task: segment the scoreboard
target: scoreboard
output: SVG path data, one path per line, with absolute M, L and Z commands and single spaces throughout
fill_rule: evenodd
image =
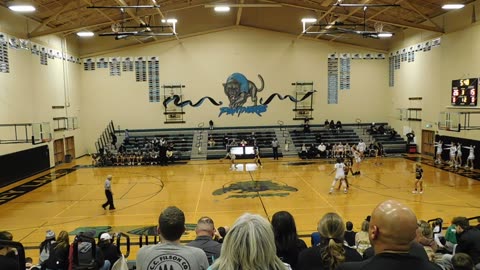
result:
M 478 87 L 479 79 L 477 78 L 467 79 L 453 80 L 452 83 L 451 106 L 477 106 Z

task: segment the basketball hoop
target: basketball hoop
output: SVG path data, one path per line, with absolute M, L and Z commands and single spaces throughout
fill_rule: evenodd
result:
M 383 27 L 384 25 L 382 23 L 376 22 L 375 21 L 374 26 L 375 31 L 381 33 L 379 32 L 383 32 Z

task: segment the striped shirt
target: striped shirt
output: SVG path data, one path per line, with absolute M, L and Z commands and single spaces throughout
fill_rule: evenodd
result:
M 106 179 L 105 182 L 104 186 L 105 190 L 110 190 L 111 192 L 111 183 L 110 179 Z

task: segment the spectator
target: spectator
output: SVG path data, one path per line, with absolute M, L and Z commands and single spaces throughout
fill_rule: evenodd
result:
M 299 253 L 307 247 L 304 241 L 298 238 L 297 231 L 294 218 L 289 212 L 281 211 L 274 214 L 272 218 L 272 224 L 275 240 L 277 255 L 283 262 L 287 263 L 295 270 L 296 268 Z
M 355 237 L 355 245 L 356 247 L 358 252 L 363 255 L 364 251 L 371 246 L 368 233 L 369 225 L 369 221 L 365 220 L 362 223 L 361 227 L 361 231 L 356 234 Z
M 114 149 L 116 149 L 117 137 L 114 132 L 111 132 L 111 143 Z
M 217 228 L 216 232 L 215 233 L 215 240 L 220 243 L 223 243 L 224 239 L 225 238 L 227 233 L 229 229 L 230 228 L 226 226 L 222 227 L 224 226 Z
M 214 238 L 215 232 L 214 221 L 210 218 L 205 216 L 200 218 L 197 223 L 195 230 L 196 235 L 197 235 L 196 239 L 187 244 L 187 246 L 196 247 L 203 250 L 207 257 L 208 261 L 210 265 L 218 258 L 220 257 L 221 250 L 222 244 L 212 239 Z
M 391 140 L 395 139 L 395 138 L 397 134 L 397 132 L 393 127 L 390 131 L 390 135 L 389 140 Z
M 99 243 L 98 241 L 98 246 L 101 250 L 103 252 L 104 258 L 104 259 L 109 261 L 110 263 L 110 269 L 112 269 L 113 264 L 121 257 L 121 253 L 119 251 L 118 247 L 113 244 L 112 241 L 112 236 L 108 233 L 102 233 L 100 236 Z
M 339 119 L 336 123 L 335 127 L 338 132 L 341 132 L 342 128 L 342 124 L 340 120 Z
M 418 221 L 418 226 L 416 234 L 416 241 L 421 244 L 424 248 L 428 256 L 430 261 L 434 262 L 435 258 L 435 252 L 437 251 L 438 247 L 433 238 L 433 235 L 432 230 L 430 224 L 423 220 Z
M 413 256 L 420 258 L 422 260 L 426 261 L 430 260 L 423 246 L 417 242 L 413 241 L 410 246 L 409 252 L 408 253 Z M 373 247 L 369 247 L 364 251 L 363 255 L 363 259 L 365 260 L 370 258 L 374 256 L 375 254 Z
M 214 124 L 213 120 L 209 120 L 209 129 L 212 130 L 214 129 Z
M 125 129 L 124 136 L 124 143 L 127 144 L 129 143 L 130 136 L 129 131 L 128 129 Z
M 40 270 L 41 268 L 42 267 L 38 265 L 34 265 L 33 263 L 33 259 L 30 257 L 26 257 L 25 260 L 25 269 L 28 270 Z
M 162 241 L 155 245 L 150 245 L 142 247 L 137 254 L 137 270 L 158 269 L 174 269 L 195 270 L 206 270 L 209 266 L 205 252 L 198 248 L 186 246 L 180 244 L 180 239 L 185 230 L 185 216 L 182 210 L 174 206 L 170 206 L 163 210 L 158 219 L 158 233 Z
M 407 144 L 413 144 L 415 136 L 415 135 L 413 130 L 410 131 L 410 132 L 406 134 L 407 140 Z
M 385 133 L 385 128 L 383 124 L 380 124 L 377 130 L 379 134 L 380 134 L 384 135 Z
M 377 130 L 375 122 L 372 122 L 369 129 L 368 130 L 370 134 L 377 134 Z
M 308 121 L 305 121 L 303 125 L 303 132 L 306 133 L 310 133 L 311 129 L 310 131 L 310 126 Z
M 346 261 L 361 261 L 362 257 L 358 252 L 351 248 L 343 245 L 345 228 L 341 217 L 335 213 L 326 213 L 318 223 L 318 231 L 320 235 L 320 243 L 318 246 L 312 247 L 302 251 L 299 256 L 297 269 L 305 270 L 332 269 L 336 269 L 339 264 Z
M 19 269 L 19 265 L 17 260 L 15 256 L 14 255 L 14 249 L 8 246 L 2 245 L 0 245 L 0 266 L 2 270 L 14 270 Z M 13 237 L 11 233 L 6 231 L 1 231 L 0 234 L 0 240 L 8 241 L 12 241 Z
M 456 253 L 452 258 L 452 260 L 453 270 L 471 270 L 475 269 L 474 266 L 473 260 L 472 259 L 468 254 L 462 253 Z
M 247 213 L 238 218 L 228 233 L 222 246 L 221 255 L 209 269 L 213 270 L 240 269 L 262 269 L 275 270 L 286 269 L 286 267 L 276 255 L 275 241 L 272 227 L 266 219 L 260 216 Z
M 333 131 L 335 128 L 335 124 L 333 120 L 331 120 L 329 124 L 329 129 Z
M 214 147 L 216 143 L 213 137 L 211 136 L 210 135 L 208 142 L 208 146 L 210 147 Z
M 50 255 L 48 259 L 45 264 L 46 268 L 52 270 L 67 270 L 69 265 L 68 259 L 69 255 L 69 249 L 70 245 L 68 232 L 64 231 L 61 231 L 56 242 L 52 244 L 52 246 L 50 249 Z
M 346 230 L 344 234 L 344 238 L 348 246 L 353 247 L 355 247 L 356 246 L 355 241 L 355 237 L 357 233 L 358 232 L 353 231 L 353 224 L 351 221 L 347 221 L 346 224 Z
M 54 242 L 55 244 L 55 234 L 53 231 L 49 230 L 47 230 L 45 240 L 40 243 L 40 247 L 39 264 L 42 265 L 48 260 L 51 247 Z
M 329 128 L 329 122 L 327 118 L 324 123 L 324 128 L 327 129 Z
M 457 243 L 457 234 L 455 226 L 455 225 L 452 220 L 452 224 L 445 230 L 445 249 L 449 251 L 449 252 L 453 252 L 453 248 Z
M 371 259 L 360 262 L 353 262 L 341 264 L 337 269 L 340 270 L 363 269 L 375 270 L 379 269 L 400 270 L 410 269 L 427 270 L 438 270 L 439 268 L 434 264 L 425 260 L 409 254 L 411 243 L 415 238 L 417 226 L 417 220 L 413 211 L 405 205 L 393 200 L 388 200 L 379 204 L 373 211 L 369 226 L 369 237 L 376 254 Z
M 455 217 L 452 222 L 455 226 L 456 232 L 457 244 L 455 248 L 455 253 L 465 253 L 469 255 L 473 261 L 476 269 L 480 269 L 480 231 L 475 228 L 470 226 L 469 221 L 466 217 Z M 452 259 L 452 255 L 448 254 L 443 255 L 444 260 L 451 261 Z

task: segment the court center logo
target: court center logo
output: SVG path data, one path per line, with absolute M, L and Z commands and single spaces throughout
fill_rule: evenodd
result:
M 187 260 L 181 256 L 177 255 L 161 255 L 156 257 L 148 264 L 146 269 L 151 270 L 188 270 L 192 269 L 193 270 Z
M 266 112 L 267 108 L 266 104 L 258 105 L 258 93 L 264 89 L 264 81 L 262 76 L 258 75 L 260 82 L 260 88 L 253 82 L 247 79 L 243 74 L 239 73 L 233 73 L 227 78 L 226 83 L 223 84 L 224 92 L 229 100 L 229 107 L 224 107 L 220 108 L 220 112 L 219 117 L 223 114 L 232 115 L 240 115 L 245 113 L 256 114 L 261 116 L 261 113 Z M 244 104 L 247 103 L 248 99 L 253 103 L 253 106 L 244 107 Z
M 226 199 L 235 198 L 246 198 L 269 197 L 284 197 L 288 196 L 292 192 L 297 192 L 298 189 L 289 185 L 285 183 L 268 180 L 262 180 L 258 181 L 248 181 L 229 183 L 225 184 L 222 188 L 215 190 L 213 193 L 214 196 L 218 196 L 228 194 Z

